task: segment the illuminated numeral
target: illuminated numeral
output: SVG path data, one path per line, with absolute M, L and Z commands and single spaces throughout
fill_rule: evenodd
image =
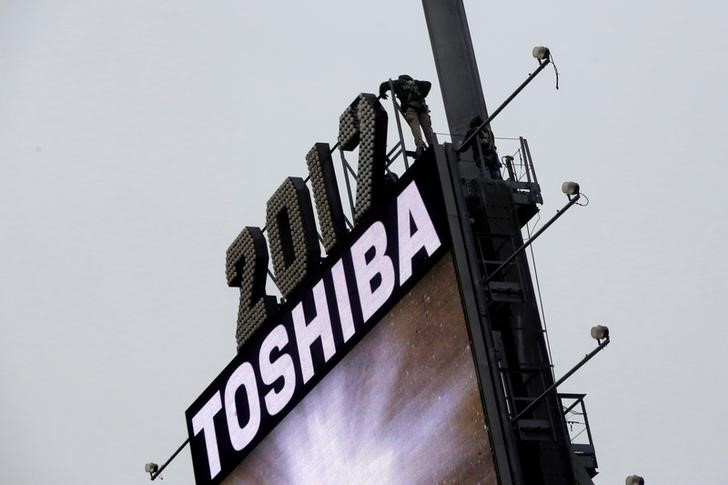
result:
M 288 177 L 267 202 L 266 221 L 276 282 L 282 294 L 287 297 L 292 293 L 320 261 L 320 250 L 310 195 L 303 179 L 296 177 Z
M 355 222 L 359 222 L 363 216 L 381 196 L 384 188 L 384 175 L 386 163 L 387 114 L 375 95 L 362 93 L 344 112 L 340 117 L 338 141 L 342 150 L 350 151 L 359 146 L 359 156 L 357 166 L 357 178 L 356 201 L 353 213 Z
M 226 253 L 226 276 L 228 286 L 240 288 L 240 298 L 238 314 L 236 337 L 238 350 L 256 329 L 272 314 L 276 307 L 276 298 L 265 294 L 265 287 L 269 257 L 265 239 L 261 230 L 256 227 L 246 227 L 231 244 Z
M 316 143 L 311 149 L 306 156 L 309 174 L 319 221 L 320 232 L 325 251 L 329 253 L 341 239 L 346 232 L 345 219 L 329 145 L 325 143 Z

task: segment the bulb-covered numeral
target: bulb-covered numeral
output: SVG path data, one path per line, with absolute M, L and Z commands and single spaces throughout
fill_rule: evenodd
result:
M 386 163 L 387 114 L 375 95 L 362 93 L 357 98 L 340 116 L 338 141 L 342 150 L 350 151 L 359 146 L 359 153 L 357 167 L 357 178 L 356 201 L 354 211 L 354 221 L 358 222 L 373 205 L 375 201 L 380 200 L 384 187 L 384 175 Z
M 316 143 L 311 149 L 306 156 L 310 180 L 319 221 L 320 234 L 324 248 L 327 254 L 336 246 L 346 232 L 345 219 L 329 145 L 325 143 Z
M 245 227 L 229 247 L 226 254 L 226 276 L 228 286 L 240 288 L 240 297 L 237 324 L 236 338 L 238 350 L 245 342 L 275 310 L 277 305 L 275 297 L 265 294 L 265 288 L 269 258 L 265 238 L 259 227 Z
M 268 201 L 266 220 L 275 277 L 277 285 L 284 297 L 288 298 L 306 277 L 320 262 L 320 250 L 310 195 L 303 179 L 296 177 L 288 177 Z

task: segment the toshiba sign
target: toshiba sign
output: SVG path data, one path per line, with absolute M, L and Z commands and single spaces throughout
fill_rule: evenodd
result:
M 328 257 L 317 261 L 309 258 L 311 251 L 304 232 L 295 230 L 296 224 L 306 224 L 307 187 L 288 179 L 277 192 L 287 194 L 279 201 L 269 205 L 268 235 L 279 240 L 270 243 L 277 280 L 286 279 L 282 292 L 287 300 L 277 308 L 261 291 L 260 267 L 248 272 L 236 262 L 254 260 L 240 256 L 245 253 L 261 255 L 261 234 L 247 227 L 228 251 L 228 282 L 241 287 L 241 313 L 262 320 L 239 347 L 239 353 L 185 412 L 197 484 L 220 483 L 241 461 L 321 380 L 437 261 L 449 246 L 449 234 L 434 156 L 426 153 L 395 183 L 385 186 L 382 181 L 373 181 L 375 189 L 361 199 L 367 207 L 355 214 L 355 226 L 349 231 L 331 230 L 322 238 Z M 352 130 L 363 130 L 365 113 L 379 111 L 370 103 L 380 103 L 362 95 L 351 106 L 359 108 L 359 115 L 353 117 Z M 318 187 L 329 197 L 324 202 L 315 194 L 317 207 L 340 207 L 340 200 L 331 200 L 331 181 Z M 382 167 L 381 173 L 367 175 L 374 178 L 384 177 L 382 150 L 373 149 L 368 164 Z M 375 139 L 361 134 L 361 143 L 377 144 Z M 372 115 L 369 130 L 376 131 L 377 117 Z M 319 209 L 319 221 L 330 222 L 338 216 L 325 218 Z M 372 372 L 379 366 L 387 362 L 372 362 Z M 362 191 L 366 182 L 360 165 Z M 258 258 L 258 267 L 267 262 L 267 258 Z M 278 223 L 272 235 L 272 219 Z M 287 270 L 302 262 L 296 271 Z M 326 156 L 325 149 L 316 156 Z M 360 158 L 365 155 L 360 145 Z M 349 149 L 356 145 L 349 140 Z M 313 157 L 309 154 L 309 169 Z

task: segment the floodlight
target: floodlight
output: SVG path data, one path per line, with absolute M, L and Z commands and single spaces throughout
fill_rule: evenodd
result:
M 631 475 L 626 478 L 625 484 L 628 485 L 644 485 L 644 478 L 636 475 Z
M 591 328 L 591 337 L 599 341 L 605 339 L 609 337 L 609 330 L 607 326 L 598 325 Z
M 157 472 L 159 468 L 158 464 L 151 462 L 146 464 L 145 465 L 145 472 L 152 474 Z
M 561 189 L 563 193 L 569 196 L 576 195 L 580 193 L 580 187 L 578 183 L 571 181 L 567 181 L 562 183 Z
M 533 57 L 540 61 L 548 60 L 550 56 L 550 52 L 548 48 L 543 46 L 537 46 L 533 48 L 532 53 Z

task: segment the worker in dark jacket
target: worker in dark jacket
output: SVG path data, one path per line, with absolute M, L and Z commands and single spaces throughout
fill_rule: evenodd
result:
M 426 147 L 421 135 L 423 131 L 428 145 L 432 145 L 433 134 L 429 112 L 425 99 L 431 88 L 431 83 L 427 81 L 414 80 L 410 75 L 400 75 L 397 80 L 391 81 L 394 94 L 399 101 L 400 109 L 411 129 L 414 137 L 418 153 L 421 153 Z M 386 91 L 390 90 L 390 82 L 386 81 L 380 84 L 379 93 L 379 99 L 387 99 Z

